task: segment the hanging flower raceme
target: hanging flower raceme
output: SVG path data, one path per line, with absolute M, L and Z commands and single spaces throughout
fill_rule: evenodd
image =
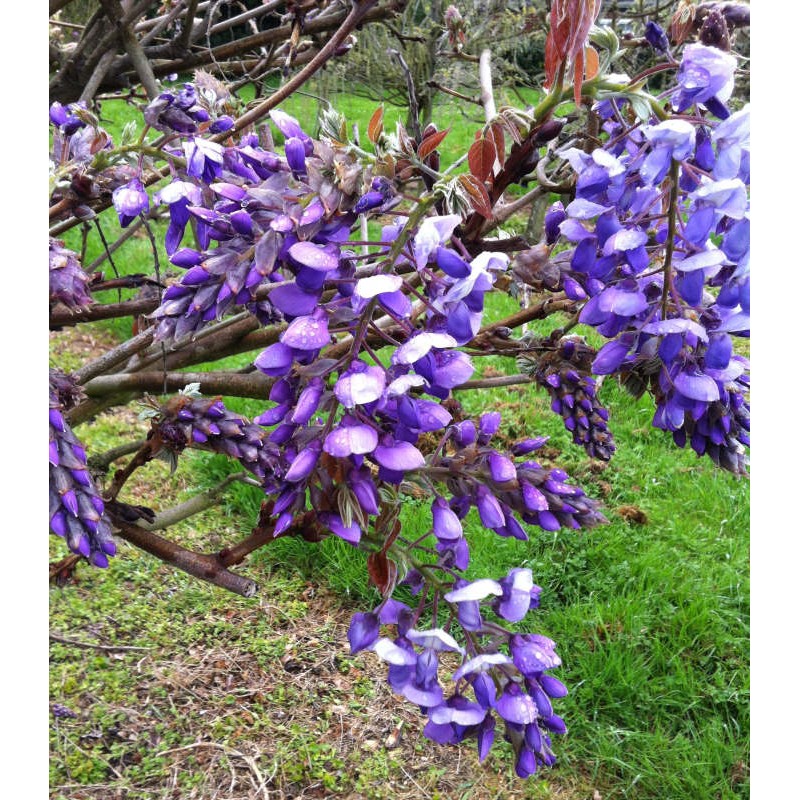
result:
M 670 431 L 680 447 L 687 443 L 731 472 L 744 472 L 748 425 L 746 360 L 733 356 L 732 337 L 749 335 L 749 108 L 730 114 L 723 104 L 730 96 L 733 78 L 732 57 L 703 44 L 685 48 L 674 101 L 677 109 L 704 108 L 724 120 L 716 123 L 709 115 L 704 124 L 683 119 L 658 120 L 626 132 L 612 115 L 605 126 L 614 143 L 613 152 L 599 147 L 590 154 L 574 149 L 563 152 L 577 174 L 576 199 L 562 211 L 554 208 L 549 215 L 558 228 L 557 238 L 548 232 L 548 242 L 569 245 L 552 258 L 561 271 L 557 279 L 568 296 L 581 303 L 579 319 L 611 340 L 600 349 L 592 366 L 593 374 L 617 374 L 636 395 L 649 389 L 658 403 L 653 425 Z M 674 220 L 675 238 L 668 255 L 669 218 Z M 565 376 L 553 376 L 560 386 Z
M 117 552 L 109 524 L 104 515 L 104 504 L 87 466 L 86 451 L 75 436 L 63 414 L 78 401 L 78 388 L 67 375 L 50 369 L 49 406 L 49 469 L 50 473 L 49 492 L 50 531 L 63 538 L 71 551 L 86 558 L 93 566 L 108 567 L 108 558 Z
M 278 462 L 278 450 L 267 441 L 264 429 L 227 410 L 220 398 L 202 398 L 191 387 L 186 390 L 153 413 L 154 431 L 159 437 L 161 447 L 172 454 L 179 454 L 187 446 L 224 454 L 239 461 L 244 468 L 263 481 L 273 472 Z

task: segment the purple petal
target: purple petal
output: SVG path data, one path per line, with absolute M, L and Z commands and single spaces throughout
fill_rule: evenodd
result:
M 712 402 L 720 399 L 718 384 L 714 379 L 702 373 L 698 372 L 691 373 L 685 372 L 681 372 L 675 376 L 674 383 L 675 387 L 684 397 L 705 402 Z
M 373 456 L 380 465 L 394 471 L 403 472 L 418 469 L 425 465 L 425 458 L 418 449 L 408 442 L 399 441 L 391 445 L 380 445 L 374 451 Z
M 310 242 L 302 241 L 296 243 L 289 248 L 288 253 L 289 257 L 299 264 L 313 270 L 326 272 L 337 269 L 339 265 L 339 259 L 337 255 L 329 249 L 325 249 Z
M 333 392 L 345 408 L 353 408 L 357 405 L 373 402 L 382 396 L 385 386 L 385 372 L 381 366 L 372 366 L 360 371 L 348 371 L 337 380 Z
M 460 538 L 463 534 L 463 529 L 460 521 L 457 515 L 452 510 L 443 497 L 437 497 L 432 504 L 433 529 L 436 537 L 441 540 L 455 540 Z
M 412 629 L 406 633 L 406 638 L 414 644 L 427 650 L 459 652 L 463 654 L 464 650 L 450 634 L 440 628 L 423 631 Z
M 492 452 L 489 457 L 488 463 L 492 479 L 497 483 L 505 483 L 516 479 L 516 467 L 511 459 L 496 452 Z
M 496 581 L 484 578 L 472 582 L 458 589 L 448 592 L 444 597 L 447 602 L 456 603 L 481 600 L 491 595 L 500 596 L 504 593 L 500 584 Z
M 270 376 L 282 376 L 288 373 L 293 361 L 293 354 L 290 348 L 281 342 L 277 342 L 265 349 L 255 360 L 254 364 L 261 371 Z
M 376 447 L 378 443 L 378 436 L 375 430 L 369 425 L 361 424 L 360 425 L 344 426 L 335 429 L 326 437 L 323 447 L 324 451 L 336 457 L 344 457 L 355 454 L 360 455 L 371 453 Z
M 394 352 L 392 359 L 393 363 L 406 365 L 414 363 L 424 356 L 433 348 L 441 349 L 458 346 L 456 340 L 448 334 L 441 333 L 423 332 L 413 337 Z
M 280 342 L 286 346 L 298 350 L 309 351 L 321 349 L 331 341 L 326 317 L 303 316 L 295 319 L 283 333 L 280 338 Z
M 533 723 L 539 715 L 534 702 L 530 696 L 526 694 L 515 684 L 509 684 L 505 691 L 496 702 L 496 708 L 501 717 L 510 722 L 523 725 Z

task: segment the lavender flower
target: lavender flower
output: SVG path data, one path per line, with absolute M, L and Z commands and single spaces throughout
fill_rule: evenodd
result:
M 126 228 L 139 214 L 146 213 L 149 209 L 149 197 L 142 184 L 141 180 L 135 178 L 127 184 L 119 187 L 112 193 L 113 203 L 119 217 L 121 227 Z
M 89 291 L 90 278 L 84 271 L 80 264 L 78 254 L 64 247 L 64 242 L 50 237 L 49 248 L 49 281 L 50 307 L 60 302 L 72 309 L 84 308 L 94 302 Z

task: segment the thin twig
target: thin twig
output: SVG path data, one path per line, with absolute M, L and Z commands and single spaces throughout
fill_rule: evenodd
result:
M 49 635 L 49 640 L 59 643 L 86 649 L 93 649 L 105 651 L 148 651 L 154 649 L 150 647 L 116 645 L 104 645 L 79 641 L 79 640 L 70 639 L 50 630 Z

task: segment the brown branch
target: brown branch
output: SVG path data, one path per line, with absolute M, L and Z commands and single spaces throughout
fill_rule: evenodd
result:
M 429 87 L 455 97 L 463 101 L 478 105 L 482 105 L 481 99 L 478 97 L 470 97 L 455 90 L 435 80 L 430 80 L 425 84 Z
M 201 392 L 207 396 L 220 395 L 266 400 L 274 380 L 259 372 L 244 374 L 229 372 L 152 372 L 120 373 L 96 377 L 84 385 L 84 390 L 88 397 L 102 397 L 124 391 L 147 392 L 161 394 L 180 390 L 190 383 L 199 383 Z
M 544 187 L 537 185 L 530 191 L 513 201 L 505 204 L 494 211 L 492 218 L 487 225 L 484 226 L 483 233 L 489 232 L 510 218 L 515 213 L 540 197 L 548 193 Z
M 151 531 L 165 529 L 188 518 L 204 511 L 218 503 L 221 495 L 229 485 L 235 482 L 258 484 L 246 471 L 231 474 L 211 488 L 194 495 L 187 500 L 171 508 L 157 514 L 151 523 L 143 522 L 141 527 Z M 224 566 L 231 566 L 225 562 Z
M 159 88 L 151 65 L 140 43 L 133 32 L 130 25 L 126 25 L 122 28 L 121 35 L 122 43 L 130 58 L 139 77 L 140 82 L 151 101 L 159 95 Z
M 272 0 L 274 1 L 257 7 L 236 16 L 220 22 L 212 26 L 208 32 L 210 37 L 216 34 L 273 11 L 283 5 L 284 0 Z
M 554 313 L 561 311 L 569 312 L 574 310 L 574 301 L 567 299 L 563 293 L 557 293 L 537 304 L 521 310 L 501 320 L 496 321 L 485 326 L 480 330 L 477 339 L 481 334 L 490 333 L 500 328 L 506 327 L 513 329 L 533 320 L 538 319 L 543 319 Z
M 197 8 L 198 0 L 189 0 L 184 19 L 184 27 L 180 35 L 178 42 L 179 49 L 188 50 L 192 37 L 193 22 Z
M 79 101 L 89 102 L 93 99 L 106 75 L 115 57 L 115 52 L 109 49 L 100 59 L 97 64 L 94 71 L 80 94 Z
M 277 91 L 264 101 L 238 119 L 232 132 L 239 131 L 262 118 L 272 109 L 289 96 L 321 68 L 333 55 L 336 49 L 341 46 L 352 31 L 362 20 L 377 0 L 362 0 L 355 4 L 350 12 L 329 40 L 317 54 L 312 61 Z M 307 33 L 311 27 L 310 23 L 306 28 Z
M 277 538 L 274 533 L 274 521 L 269 520 L 273 506 L 273 501 L 265 501 L 261 507 L 258 524 L 247 538 L 229 548 L 223 548 L 216 555 L 220 562 L 227 567 L 233 566 L 239 563 L 249 554 Z M 294 518 L 291 524 L 279 535 L 280 537 L 300 535 L 308 541 L 319 541 L 326 536 L 318 524 L 316 511 L 311 510 L 303 513 Z
M 513 374 L 515 375 L 500 376 L 470 380 L 465 383 L 455 387 L 453 391 L 469 390 L 487 388 L 493 388 L 513 385 L 526 384 L 531 382 L 531 376 L 524 374 Z
M 200 554 L 185 548 L 137 525 L 129 523 L 110 514 L 111 520 L 119 536 L 139 548 L 172 566 L 209 583 L 247 598 L 253 597 L 258 592 L 258 586 L 255 581 L 227 570 L 222 561 L 217 555 Z
M 115 499 L 126 482 L 133 472 L 153 459 L 163 444 L 157 434 L 146 439 L 129 463 L 123 468 L 116 471 L 111 485 L 104 499 L 110 501 Z
M 61 307 L 54 309 L 50 315 L 50 329 L 75 325 L 82 322 L 90 322 L 107 319 L 145 314 L 153 311 L 160 305 L 160 297 L 136 299 L 119 303 L 101 304 L 94 304 L 85 308 L 81 308 L 72 310 Z
M 149 328 L 94 360 L 88 363 L 72 374 L 79 384 L 83 384 L 111 369 L 151 344 L 154 334 L 154 328 Z
M 120 458 L 134 453 L 142 447 L 145 443 L 147 439 L 139 439 L 118 446 L 110 449 L 104 453 L 90 456 L 87 463 L 90 469 L 99 473 L 105 473 L 113 462 Z

